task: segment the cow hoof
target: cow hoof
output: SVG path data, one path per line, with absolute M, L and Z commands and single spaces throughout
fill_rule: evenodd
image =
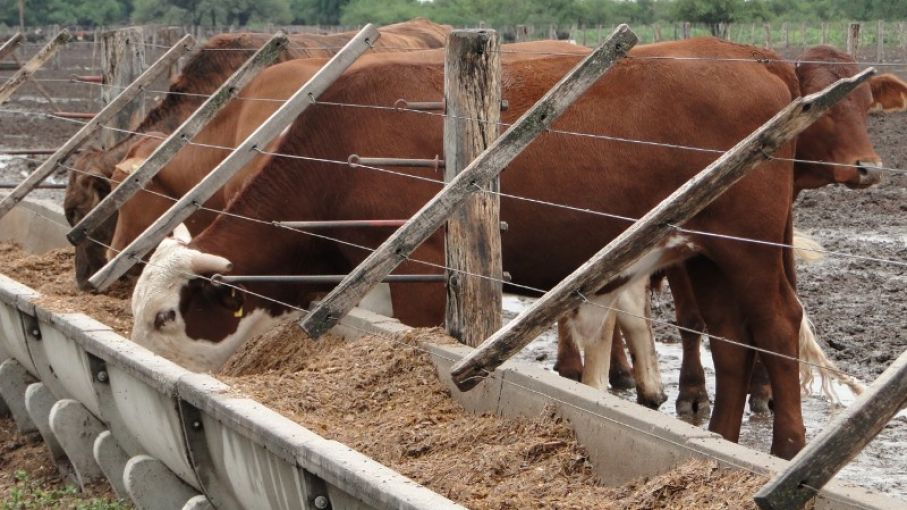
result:
M 772 413 L 773 409 L 773 403 L 772 399 L 754 395 L 750 395 L 749 400 L 749 405 L 751 413 L 758 415 L 767 415 Z
M 656 410 L 667 400 L 667 396 L 664 392 L 660 392 L 653 396 L 648 396 L 641 393 L 637 393 L 637 402 L 642 405 L 652 409 Z
M 709 398 L 705 392 L 691 396 L 680 396 L 675 403 L 675 407 L 678 417 L 691 421 L 695 421 L 707 419 L 710 415 L 711 410 Z
M 625 390 L 632 389 L 636 387 L 636 382 L 633 376 L 629 374 L 622 373 L 617 375 L 612 375 L 609 379 L 609 383 L 612 388 L 618 390 Z

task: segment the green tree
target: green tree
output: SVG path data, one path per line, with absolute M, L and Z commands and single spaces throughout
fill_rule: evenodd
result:
M 353 0 L 343 7 L 340 22 L 344 25 L 359 25 L 367 23 L 390 24 L 426 15 L 427 7 L 417 0 L 390 0 L 382 2 L 376 7 L 374 0 Z
M 744 0 L 674 0 L 674 7 L 675 16 L 678 21 L 688 21 L 708 24 L 713 35 L 720 35 L 720 24 L 726 24 L 733 21 L 737 21 L 744 8 Z

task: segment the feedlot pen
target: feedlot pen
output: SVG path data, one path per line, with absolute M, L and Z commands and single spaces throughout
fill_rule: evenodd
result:
M 903 290 L 905 279 L 904 268 L 879 262 L 866 262 L 830 257 L 816 265 L 799 267 L 799 293 L 816 326 L 818 336 L 829 355 L 844 371 L 861 376 L 865 383 L 870 381 L 907 347 L 907 319 L 903 314 L 907 296 Z M 860 191 L 831 188 L 804 193 L 795 207 L 797 226 L 816 238 L 828 249 L 887 259 L 903 259 L 907 251 L 907 174 L 892 174 L 877 188 Z M 895 420 L 839 478 L 854 481 L 885 494 L 906 498 L 907 492 L 907 465 L 903 459 L 904 446 L 907 442 L 907 419 L 902 415 Z M 3 148 L 57 147 L 80 126 L 55 120 L 1 115 L 3 129 Z M 870 118 L 870 134 L 887 167 L 907 168 L 907 147 L 902 143 L 907 131 L 907 113 Z M 60 83 L 50 90 L 75 111 L 97 111 L 96 89 L 86 84 L 81 92 L 75 85 Z M 75 44 L 63 51 L 59 69 L 42 70 L 39 75 L 65 77 L 77 72 L 84 72 L 86 55 L 90 58 L 91 46 Z M 524 351 L 523 357 L 530 361 L 542 361 L 546 369 L 554 360 L 552 339 L 543 337 Z M 809 434 L 828 422 L 827 405 L 806 401 L 804 409 Z M 770 423 L 751 418 L 747 424 L 749 435 L 744 441 L 764 451 L 767 447 L 762 441 L 770 435 Z M 3 158 L 0 162 L 0 181 L 17 182 L 30 167 Z M 34 111 L 42 99 L 29 91 L 29 83 L 5 107 Z M 657 302 L 656 318 L 672 321 L 670 302 Z M 62 191 L 40 190 L 41 194 L 59 201 Z M 662 328 L 656 336 L 662 340 L 674 333 L 673 328 Z M 907 78 L 907 68 L 890 68 L 885 70 Z M 667 382 L 677 381 L 676 373 L 664 374 Z M 67 58 L 73 58 L 72 66 L 67 67 Z M 669 351 L 662 351 L 663 358 L 671 356 Z

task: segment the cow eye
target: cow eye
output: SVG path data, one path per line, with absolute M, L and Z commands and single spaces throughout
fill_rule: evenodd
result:
M 170 310 L 162 311 L 158 312 L 155 316 L 154 323 L 154 328 L 159 330 L 165 325 L 170 322 L 174 321 L 176 317 L 176 313 L 174 309 L 168 309 Z

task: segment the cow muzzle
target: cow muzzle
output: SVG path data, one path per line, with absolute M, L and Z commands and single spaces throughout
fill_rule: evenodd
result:
M 856 183 L 850 187 L 857 189 L 863 189 L 880 183 L 882 180 L 883 171 L 881 169 L 882 165 L 882 161 L 871 161 L 857 160 L 856 165 L 858 174 Z

